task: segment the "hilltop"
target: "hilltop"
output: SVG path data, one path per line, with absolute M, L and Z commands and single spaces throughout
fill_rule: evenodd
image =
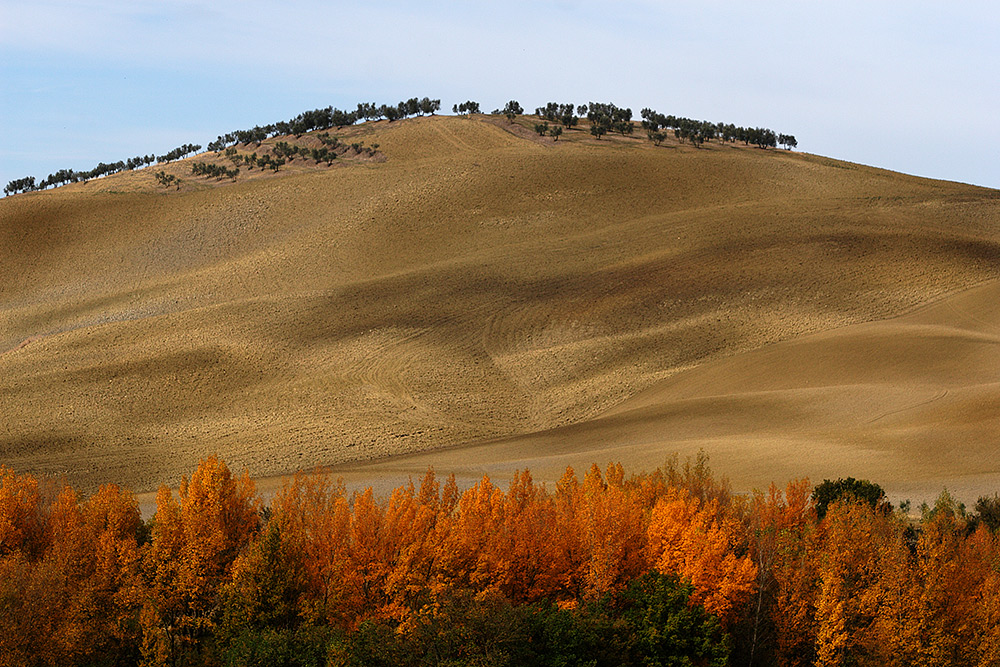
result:
M 150 168 L 0 200 L 0 415 L 0 456 L 18 471 L 63 475 L 84 488 L 114 479 L 144 491 L 176 480 L 210 452 L 260 477 L 331 463 L 362 475 L 422 471 L 429 463 L 471 476 L 529 466 L 537 473 L 612 459 L 640 466 L 704 449 L 739 487 L 795 476 L 871 476 L 892 492 L 934 495 L 940 488 L 997 489 L 995 416 L 1000 387 L 987 371 L 997 367 L 1000 192 L 961 184 L 927 180 L 801 153 L 708 142 L 703 147 L 567 130 L 557 141 L 533 133 L 531 119 L 433 117 L 367 123 L 336 133 L 342 142 L 379 147 L 333 164 L 305 164 L 234 181 L 190 177 L 195 156 L 174 163 L 182 188 L 158 186 Z M 299 143 L 322 144 L 312 133 Z

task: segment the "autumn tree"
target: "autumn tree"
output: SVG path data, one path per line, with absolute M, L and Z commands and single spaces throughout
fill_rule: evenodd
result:
M 388 548 L 388 570 L 384 584 L 388 610 L 398 616 L 405 615 L 409 609 L 417 608 L 427 592 L 439 590 L 436 580 L 437 567 L 441 554 L 443 535 L 438 525 L 451 510 L 442 502 L 440 494 L 441 486 L 434 474 L 433 470 L 429 468 L 417 489 L 412 482 L 395 490 L 390 497 L 386 506 L 385 519 Z M 453 478 L 446 485 L 453 484 Z
M 970 534 L 970 527 L 964 506 L 944 490 L 921 525 L 921 531 L 916 547 L 914 599 L 910 606 L 908 631 L 901 635 L 909 640 L 903 648 L 911 658 L 939 664 L 976 664 L 976 650 L 981 636 L 989 629 L 974 622 L 980 615 L 982 593 L 988 577 L 995 572 L 997 554 L 992 536 L 988 537 L 986 531 Z
M 491 550 L 496 576 L 495 587 L 513 602 L 526 602 L 555 597 L 560 590 L 562 578 L 558 568 L 557 545 L 552 537 L 555 520 L 555 505 L 542 486 L 534 482 L 529 471 L 515 472 L 506 495 L 506 507 L 502 529 Z
M 743 633 L 734 633 L 738 640 L 736 650 L 748 664 L 766 664 L 774 661 L 778 648 L 777 625 L 792 622 L 787 609 L 778 612 L 779 571 L 786 556 L 794 553 L 795 546 L 802 543 L 804 532 L 816 515 L 809 495 L 811 487 L 807 479 L 788 482 L 784 491 L 772 483 L 766 493 L 756 489 L 746 500 L 743 511 L 748 548 L 757 570 L 753 594 L 744 616 Z M 783 618 L 775 618 L 779 612 Z
M 41 490 L 36 479 L 29 475 L 20 475 L 0 464 L 0 559 L 19 555 L 30 560 L 40 556 L 45 546 L 46 539 Z
M 742 543 L 742 531 L 737 521 L 715 500 L 704 503 L 682 491 L 671 490 L 655 507 L 649 522 L 649 539 L 650 561 L 659 572 L 676 573 L 690 580 L 694 586 L 694 600 L 729 624 L 734 620 L 736 611 L 749 599 L 757 574 L 757 569 Z
M 351 521 L 351 510 L 342 481 L 332 479 L 327 471 L 319 471 L 310 475 L 297 474 L 276 496 L 272 504 L 272 522 L 281 527 L 282 538 L 288 541 L 291 549 L 302 555 L 304 566 L 306 607 L 302 612 L 305 617 L 317 621 L 322 620 L 337 627 L 348 627 L 359 612 L 352 578 L 349 540 Z
M 970 643 L 970 648 L 973 654 L 970 658 L 978 665 L 1000 664 L 1000 573 L 995 566 L 986 570 L 976 590 L 975 598 L 979 601 L 967 626 L 977 635 Z M 973 554 L 977 559 L 977 564 L 985 562 L 996 562 L 1000 557 L 1000 540 L 981 525 L 972 536 Z
M 585 558 L 581 597 L 592 598 L 608 593 L 622 590 L 630 580 L 648 569 L 646 522 L 643 509 L 637 497 L 626 490 L 621 464 L 609 464 L 607 478 L 602 478 L 601 472 L 595 463 L 588 472 L 579 488 L 577 522 L 581 537 L 581 547 Z
M 906 562 L 906 549 L 902 536 L 902 526 L 874 510 L 869 504 L 850 499 L 832 503 L 822 524 L 823 542 L 816 567 L 819 589 L 816 601 L 816 665 L 847 665 L 859 659 L 873 660 L 876 664 L 891 664 L 893 655 L 900 655 L 899 631 L 906 630 L 893 622 L 891 633 L 881 632 L 877 620 L 891 610 L 886 606 L 890 601 L 914 592 L 908 581 L 891 575 Z M 902 664 L 914 664 L 904 659 Z
M 0 615 L 0 664 L 83 664 L 110 663 L 134 655 L 137 644 L 134 617 L 138 606 L 136 592 L 139 552 L 137 538 L 141 524 L 135 498 L 114 485 L 101 487 L 89 500 L 82 501 L 71 487 L 63 486 L 45 509 L 46 522 L 43 549 L 31 561 L 24 550 L 0 558 L 0 607 L 6 612 Z M 22 488 L 28 500 L 34 501 L 31 484 Z
M 145 556 L 144 564 L 148 595 L 142 610 L 143 654 L 147 663 L 158 664 L 197 654 L 201 649 L 201 643 L 213 630 L 215 620 L 212 616 L 217 589 L 228 579 L 234 560 L 259 528 L 259 502 L 252 482 L 246 472 L 239 478 L 233 477 L 226 465 L 212 456 L 201 461 L 190 481 L 182 479 L 178 503 L 166 485 L 159 489 L 151 544 Z
M 446 537 L 442 545 L 440 563 L 440 575 L 449 586 L 482 590 L 489 588 L 492 581 L 491 566 L 495 556 L 491 552 L 491 537 L 497 534 L 504 520 L 505 504 L 503 492 L 493 484 L 489 477 L 485 475 L 478 483 L 461 494 L 453 516 L 448 523 Z

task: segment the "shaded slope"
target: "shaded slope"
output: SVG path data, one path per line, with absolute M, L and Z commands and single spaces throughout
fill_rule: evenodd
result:
M 427 118 L 358 129 L 389 158 L 385 163 L 286 175 L 197 192 L 116 194 L 73 187 L 0 201 L 2 246 L 0 332 L 0 453 L 18 469 L 64 473 L 83 485 L 116 478 L 143 488 L 174 479 L 211 450 L 260 476 L 307 466 L 480 441 L 585 422 L 684 369 L 804 334 L 891 316 L 946 293 L 997 277 L 1000 260 L 996 232 L 998 201 L 995 191 L 922 179 L 801 155 L 728 146 L 702 150 L 624 140 L 595 143 L 572 133 L 554 146 L 523 140 L 490 123 L 451 118 Z

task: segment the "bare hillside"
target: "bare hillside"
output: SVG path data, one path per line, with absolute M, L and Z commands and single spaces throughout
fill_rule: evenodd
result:
M 114 479 L 142 490 L 176 480 L 210 452 L 257 476 L 448 447 L 449 451 L 364 469 L 402 470 L 427 464 L 476 471 L 561 465 L 611 458 L 657 464 L 668 452 L 706 449 L 716 468 L 747 487 L 794 475 L 867 475 L 899 490 L 952 482 L 1000 487 L 997 363 L 996 280 L 1000 279 L 1000 192 L 927 180 L 796 153 L 714 144 L 703 149 L 569 132 L 556 143 L 511 130 L 505 120 L 431 117 L 353 128 L 386 159 L 284 172 L 216 187 L 170 190 L 126 182 L 138 173 L 0 200 L 0 461 L 22 471 L 60 474 L 85 487 Z M 942 456 L 945 442 L 960 454 Z

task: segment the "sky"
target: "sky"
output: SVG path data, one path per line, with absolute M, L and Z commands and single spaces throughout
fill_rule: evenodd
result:
M 441 99 L 443 109 L 473 99 L 487 112 L 515 98 L 529 111 L 548 102 L 611 102 L 635 112 L 647 106 L 664 114 L 768 128 L 795 136 L 802 151 L 923 176 L 1000 188 L 1000 84 L 1000 7 L 993 2 L 924 0 L 656 2 L 652 0 L 459 2 L 422 0 L 343 2 L 331 0 L 211 0 L 0 0 L 0 183 L 31 175 L 39 180 L 62 168 L 81 170 L 143 154 L 161 154 L 184 143 L 206 144 L 222 133 L 288 119 L 306 110 L 331 106 L 352 110 L 359 102 L 394 103 L 414 96 Z

